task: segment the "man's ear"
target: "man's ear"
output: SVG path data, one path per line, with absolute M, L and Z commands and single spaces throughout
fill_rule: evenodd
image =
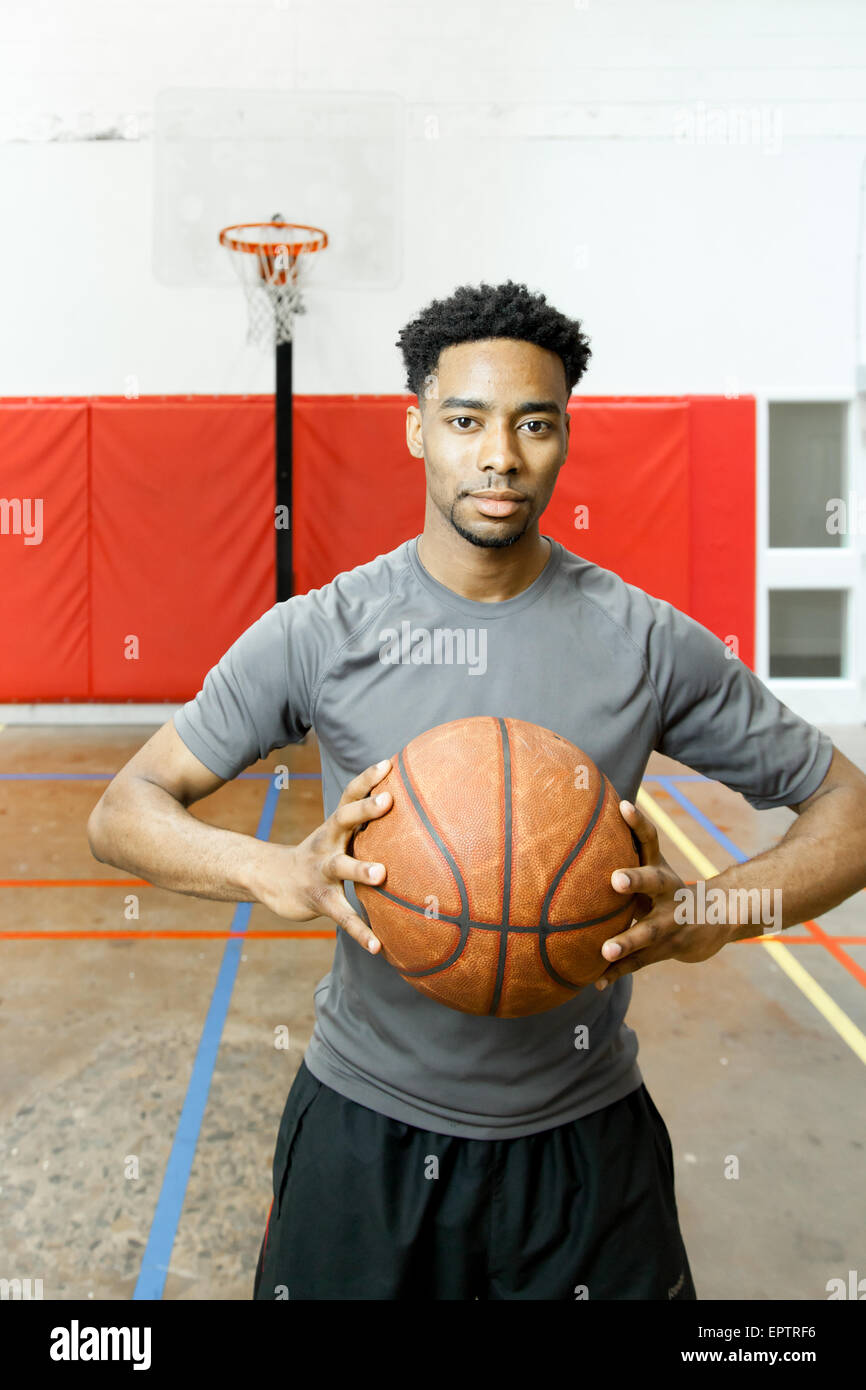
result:
M 423 417 L 419 406 L 409 406 L 407 410 L 406 429 L 406 440 L 409 451 L 414 457 L 424 458 L 422 432 Z

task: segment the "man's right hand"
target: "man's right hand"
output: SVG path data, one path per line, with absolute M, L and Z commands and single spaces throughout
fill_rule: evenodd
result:
M 320 916 L 327 916 L 373 954 L 379 951 L 380 943 L 367 925 L 352 908 L 341 887 L 344 880 L 380 885 L 386 878 L 386 865 L 356 860 L 345 851 L 354 833 L 361 825 L 388 812 L 393 800 L 390 792 L 380 793 L 381 801 L 371 793 L 391 768 L 391 759 L 369 767 L 347 784 L 337 808 L 328 819 L 297 846 L 268 844 L 268 850 L 279 850 L 277 858 L 267 854 L 257 876 L 256 898 L 279 916 L 296 921 L 305 921 Z

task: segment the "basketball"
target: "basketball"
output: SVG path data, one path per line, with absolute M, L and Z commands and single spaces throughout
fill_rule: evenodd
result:
M 388 873 L 383 885 L 354 884 L 368 923 L 381 942 L 384 958 L 418 991 L 460 1012 L 511 1019 L 556 1008 L 603 974 L 609 963 L 600 953 L 601 944 L 630 925 L 636 899 L 618 894 L 609 881 L 614 869 L 639 865 L 636 843 L 619 809 L 619 797 L 608 779 L 579 747 L 552 731 L 518 719 L 484 716 L 457 720 L 434 727 L 412 740 L 396 757 L 375 792 L 390 791 L 394 801 L 388 813 L 356 830 L 349 851 L 356 858 L 384 863 Z

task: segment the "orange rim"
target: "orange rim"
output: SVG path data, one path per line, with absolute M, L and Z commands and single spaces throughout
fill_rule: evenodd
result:
M 237 224 L 221 229 L 219 236 L 220 244 L 230 250 L 273 257 L 277 255 L 280 248 L 285 248 L 288 254 L 296 257 L 301 254 L 320 250 L 327 246 L 328 240 L 326 232 L 319 228 L 303 224 L 257 223 Z M 290 244 L 284 239 L 272 242 L 256 241 L 247 241 L 233 234 L 245 231 L 251 228 L 272 228 L 276 231 L 298 229 L 316 234 L 317 240 L 313 241 L 309 240 Z

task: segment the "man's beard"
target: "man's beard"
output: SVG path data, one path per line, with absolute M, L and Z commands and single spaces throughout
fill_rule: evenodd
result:
M 456 500 L 451 509 L 450 522 L 459 535 L 477 547 L 486 548 L 504 548 L 512 545 L 522 537 L 528 528 L 530 521 L 526 522 L 522 529 L 510 535 L 502 535 L 492 534 L 488 536 L 480 536 L 460 524 L 455 518 Z

